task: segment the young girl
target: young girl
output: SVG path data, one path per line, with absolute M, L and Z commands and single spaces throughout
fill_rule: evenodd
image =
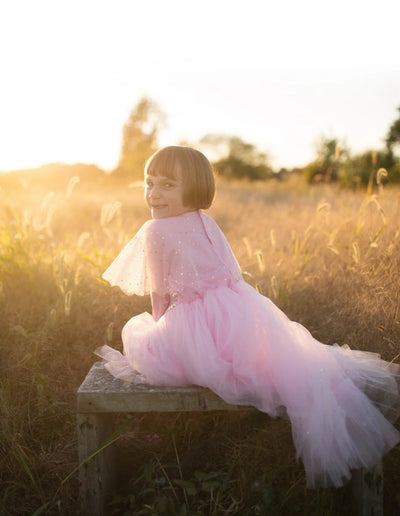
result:
M 320 343 L 301 325 L 291 321 L 267 298 L 260 294 L 243 280 L 239 266 L 224 235 L 213 219 L 202 211 L 211 205 L 215 191 L 213 171 L 209 162 L 202 153 L 187 147 L 167 147 L 155 153 L 145 166 L 145 196 L 152 216 L 125 247 L 102 276 L 111 284 L 119 286 L 126 294 L 151 295 L 153 316 L 145 313 L 129 319 L 122 332 L 123 354 L 105 345 L 95 352 L 106 361 L 106 367 L 113 376 L 132 382 L 174 386 L 194 384 L 210 388 L 228 403 L 250 405 L 273 416 L 284 415 L 290 417 L 296 450 L 305 467 L 308 486 L 340 486 L 350 478 L 352 469 L 374 466 L 381 456 L 400 441 L 400 434 L 387 419 L 395 420 L 399 412 L 399 367 L 382 361 L 378 355 Z

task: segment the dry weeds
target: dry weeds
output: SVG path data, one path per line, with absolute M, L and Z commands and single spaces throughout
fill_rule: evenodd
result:
M 77 514 L 76 477 L 67 478 L 76 466 L 75 392 L 94 360 L 93 350 L 105 341 L 119 348 L 121 327 L 129 317 L 150 308 L 149 299 L 128 298 L 106 285 L 99 276 L 122 246 L 148 217 L 139 186 L 87 185 L 74 178 L 54 192 L 45 191 L 28 178 L 27 182 L 1 189 L 0 246 L 0 514 L 32 514 L 40 508 L 47 514 Z M 299 181 L 295 184 L 221 184 L 211 213 L 225 232 L 243 268 L 245 279 L 280 306 L 291 318 L 304 324 L 321 342 L 348 344 L 353 348 L 380 352 L 388 360 L 400 361 L 400 281 L 400 190 L 383 188 L 368 198 L 364 192 L 350 192 L 327 186 L 307 187 Z M 262 514 L 263 502 L 278 514 L 348 514 L 348 490 L 305 491 L 302 468 L 294 462 L 289 427 L 285 421 L 272 421 L 263 414 L 251 413 L 244 416 L 201 416 L 171 419 L 147 418 L 135 439 L 147 433 L 164 435 L 164 448 L 144 447 L 123 470 L 132 472 L 132 463 L 139 468 L 157 456 L 161 465 L 173 461 L 178 449 L 183 474 L 192 479 L 195 470 L 223 472 L 226 484 L 216 476 L 222 497 L 213 500 L 204 514 Z M 386 459 L 386 515 L 399 509 L 398 475 L 400 454 L 397 448 Z M 118 514 L 127 499 L 128 473 L 120 483 L 125 486 Z M 176 435 L 176 450 L 165 428 Z M 121 439 L 121 450 L 130 441 Z

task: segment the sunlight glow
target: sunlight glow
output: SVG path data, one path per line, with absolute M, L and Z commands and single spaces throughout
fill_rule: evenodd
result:
M 190 3 L 174 0 L 168 3 L 154 0 L 148 2 L 62 1 L 39 0 L 35 2 L 18 0 L 0 4 L 0 48 L 8 50 L 0 54 L 0 64 L 3 78 L 0 85 L 0 170 L 35 167 L 47 162 L 94 163 L 105 169 L 112 169 L 118 162 L 122 128 L 130 110 L 143 94 L 151 97 L 167 115 L 168 127 L 161 135 L 161 144 L 198 140 L 207 133 L 234 134 L 254 143 L 273 158 L 275 166 L 302 165 L 313 158 L 313 143 L 320 133 L 331 133 L 347 140 L 350 147 L 358 152 L 369 147 L 379 147 L 400 103 L 400 65 L 397 57 L 396 16 L 389 16 L 396 4 L 391 0 L 383 0 L 379 6 L 364 4 L 361 11 L 351 3 L 339 0 L 327 17 L 325 5 L 317 0 L 307 0 L 302 3 L 287 1 L 267 7 L 264 1 L 249 0 L 244 13 L 240 3 L 205 0 L 197 13 Z M 373 36 L 383 23 L 386 37 Z

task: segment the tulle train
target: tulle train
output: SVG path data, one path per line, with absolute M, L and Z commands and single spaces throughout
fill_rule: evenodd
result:
M 319 342 L 301 325 L 291 321 L 269 299 L 262 296 L 242 280 L 234 285 L 208 290 L 200 297 L 189 303 L 181 303 L 166 312 L 157 322 L 147 313 L 134 317 L 125 325 L 122 335 L 124 350 L 123 354 L 105 345 L 95 352 L 105 360 L 107 369 L 116 377 L 132 382 L 174 386 L 194 384 L 210 388 L 228 403 L 251 405 L 273 416 L 286 414 L 290 418 L 295 448 L 305 467 L 308 486 L 341 486 L 350 478 L 352 469 L 374 466 L 381 456 L 400 441 L 400 434 L 387 419 L 394 421 L 399 413 L 399 366 L 382 361 L 377 354 L 350 350 L 347 346 L 328 346 Z

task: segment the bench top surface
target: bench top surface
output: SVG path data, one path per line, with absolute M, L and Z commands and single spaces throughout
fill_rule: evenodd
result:
M 207 388 L 196 386 L 170 387 L 130 383 L 113 377 L 105 368 L 103 362 L 95 362 L 77 392 L 77 403 L 78 413 L 129 412 L 143 412 L 198 411 L 221 410 L 240 410 L 249 409 L 249 407 L 228 404 Z

